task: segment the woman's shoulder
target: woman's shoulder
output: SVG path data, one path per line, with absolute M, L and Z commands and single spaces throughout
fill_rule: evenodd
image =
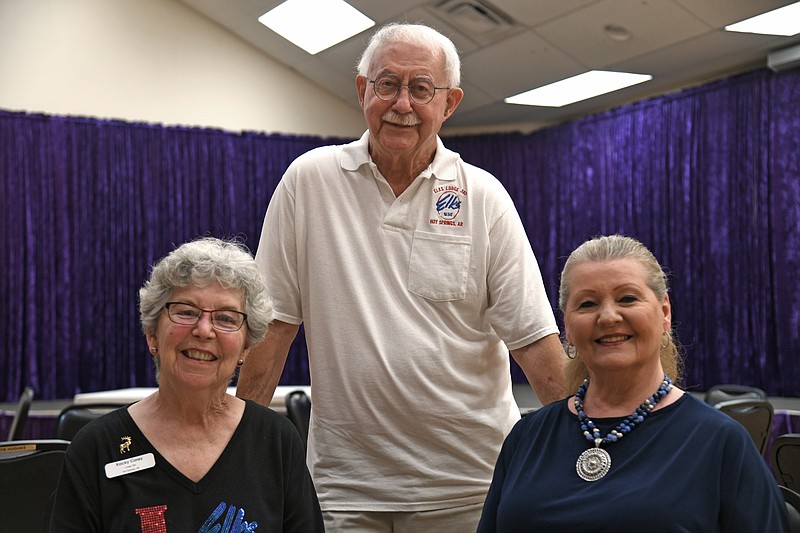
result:
M 268 419 L 284 416 L 271 408 L 252 400 L 248 399 L 243 399 L 245 406 L 245 413 L 249 416 L 253 416 L 264 417 Z
M 73 440 L 77 439 L 82 435 L 101 435 L 127 428 L 129 424 L 133 423 L 132 419 L 127 410 L 129 406 L 120 406 L 89 421 L 81 428 L 77 432 Z
M 664 422 L 674 428 L 680 427 L 685 428 L 681 433 L 693 435 L 701 440 L 732 443 L 737 442 L 741 444 L 750 442 L 751 438 L 746 428 L 738 421 L 688 392 L 685 392 L 683 396 L 675 403 L 665 408 L 662 416 L 658 410 L 654 415 L 666 417 Z
M 252 400 L 245 400 L 245 409 L 243 417 L 243 423 L 245 420 L 249 424 L 257 423 L 266 424 L 283 429 L 294 427 L 288 417 Z
M 245 411 L 240 426 L 240 434 L 250 439 L 254 435 L 258 435 L 258 440 L 262 445 L 268 442 L 275 446 L 282 448 L 287 447 L 291 449 L 303 449 L 304 447 L 299 433 L 287 416 L 255 402 L 251 400 L 245 400 Z
M 684 391 L 683 395 L 675 404 L 677 409 L 682 417 L 688 417 L 709 424 L 720 426 L 731 426 L 736 427 L 740 424 L 729 416 L 689 392 Z
M 524 432 L 533 431 L 542 426 L 548 426 L 560 419 L 568 419 L 571 414 L 568 407 L 568 402 L 570 398 L 564 398 L 530 411 L 524 416 L 520 420 L 513 428 L 518 432 Z
M 112 456 L 116 454 L 123 456 L 132 450 L 132 443 L 140 444 L 140 434 L 137 427 L 127 411 L 127 405 L 107 413 L 89 422 L 80 429 L 70 441 L 68 455 L 88 456 L 96 454 Z

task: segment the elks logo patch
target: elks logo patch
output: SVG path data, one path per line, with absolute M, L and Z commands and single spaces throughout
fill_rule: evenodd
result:
M 463 226 L 463 221 L 456 220 L 460 214 L 463 199 L 467 194 L 466 190 L 456 186 L 449 185 L 434 188 L 433 191 L 435 201 L 434 205 L 438 218 L 433 218 L 428 221 L 432 225 L 436 225 Z

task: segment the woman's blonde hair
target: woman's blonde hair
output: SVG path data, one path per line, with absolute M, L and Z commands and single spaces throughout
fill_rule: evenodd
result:
M 572 252 L 566 262 L 561 274 L 559 294 L 559 308 L 564 315 L 570 292 L 569 275 L 576 265 L 620 259 L 632 259 L 642 265 L 645 271 L 645 283 L 652 290 L 659 300 L 663 301 L 668 292 L 667 277 L 663 269 L 649 249 L 636 239 L 620 235 L 596 237 L 585 242 Z M 682 361 L 679 344 L 671 331 L 662 338 L 661 361 L 664 372 L 678 385 L 682 376 Z M 588 375 L 588 370 L 578 354 L 567 362 L 565 370 L 569 391 L 576 391 Z

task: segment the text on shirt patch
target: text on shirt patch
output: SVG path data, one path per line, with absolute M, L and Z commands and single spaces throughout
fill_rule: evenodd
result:
M 449 185 L 437 187 L 433 189 L 433 194 L 436 195 L 435 207 L 438 218 L 433 218 L 428 221 L 432 225 L 463 226 L 463 221 L 457 221 L 456 219 L 460 213 L 462 201 L 462 197 L 467 195 L 466 190 L 456 186 Z

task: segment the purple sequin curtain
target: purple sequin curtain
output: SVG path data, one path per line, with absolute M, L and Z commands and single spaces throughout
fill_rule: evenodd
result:
M 800 396 L 800 283 L 800 71 L 777 74 L 762 70 L 667 96 L 648 100 L 527 135 L 450 138 L 445 142 L 468 160 L 495 173 L 508 188 L 522 214 L 555 309 L 560 269 L 572 249 L 593 235 L 619 233 L 635 236 L 649 247 L 669 272 L 674 325 L 685 348 L 686 386 L 699 391 L 719 383 L 741 383 L 760 387 L 773 395 Z M 522 373 L 515 367 L 515 380 L 522 380 Z
M 675 326 L 686 349 L 687 385 L 700 391 L 718 382 L 758 385 L 774 395 L 800 396 L 800 284 L 800 71 L 776 74 L 763 70 L 617 109 L 527 135 L 503 134 L 445 138 L 445 144 L 502 179 L 515 200 L 537 255 L 554 308 L 560 270 L 569 251 L 592 235 L 620 232 L 642 239 L 669 271 Z M 251 134 L 0 112 L 0 366 L 0 398 L 13 402 L 25 384 L 33 384 L 39 399 L 67 398 L 78 392 L 153 385 L 152 366 L 137 320 L 137 293 L 151 263 L 180 243 L 200 235 L 238 236 L 254 250 L 270 195 L 289 162 L 302 152 L 340 139 Z M 290 355 L 281 383 L 308 383 L 305 347 L 301 337 Z M 525 380 L 515 368 L 515 381 Z
M 289 162 L 300 154 L 319 145 L 344 141 L 339 139 L 252 134 L 235 134 L 221 131 L 0 112 L 0 173 L 3 191 L 0 200 L 0 352 L 0 401 L 14 401 L 25 384 L 33 385 L 37 399 L 71 398 L 77 392 L 154 385 L 152 364 L 138 321 L 138 290 L 146 278 L 151 264 L 181 243 L 201 235 L 239 238 L 254 252 L 269 197 Z M 308 373 L 303 338 L 296 342 L 284 378 L 290 383 L 308 383 Z

